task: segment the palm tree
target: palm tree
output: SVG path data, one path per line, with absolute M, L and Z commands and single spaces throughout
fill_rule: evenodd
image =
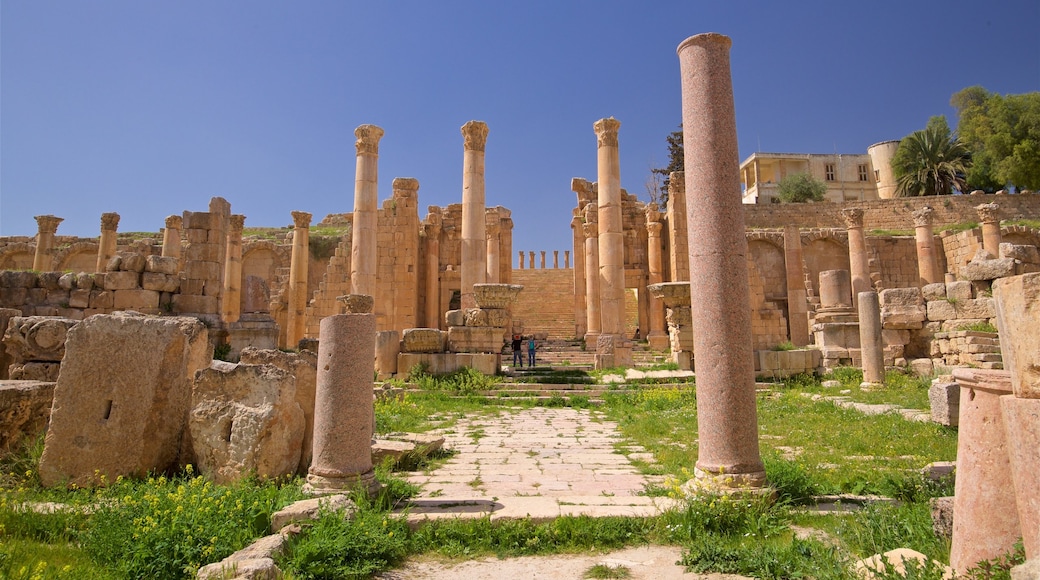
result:
M 896 156 L 893 160 L 893 167 L 897 180 L 896 196 L 950 195 L 955 187 L 962 192 L 966 187 L 965 175 L 971 164 L 971 154 L 967 147 L 955 136 L 951 134 L 943 119 L 942 123 L 929 123 L 925 129 L 910 134 L 901 141 Z

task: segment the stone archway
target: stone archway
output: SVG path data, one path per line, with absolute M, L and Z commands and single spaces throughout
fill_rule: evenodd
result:
M 97 265 L 98 247 L 97 242 L 77 242 L 59 250 L 54 256 L 55 271 L 87 272 L 91 273 L 95 271 Z
M 803 260 L 809 273 L 813 292 L 815 296 L 819 296 L 819 276 L 821 272 L 829 270 L 850 270 L 849 253 L 846 240 L 836 237 L 830 237 L 822 234 L 811 236 L 807 244 L 803 237 Z
M 5 246 L 0 251 L 0 270 L 27 270 L 32 269 L 35 252 L 35 245 L 26 243 L 16 243 Z

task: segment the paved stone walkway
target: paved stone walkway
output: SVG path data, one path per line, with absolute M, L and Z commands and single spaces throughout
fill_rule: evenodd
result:
M 434 471 L 408 476 L 409 481 L 422 486 L 423 490 L 409 508 L 409 521 L 418 522 L 426 518 L 453 517 L 530 518 L 537 521 L 545 521 L 562 515 L 619 516 L 651 516 L 673 504 L 671 499 L 641 495 L 648 486 L 661 483 L 664 477 L 643 475 L 615 446 L 623 441 L 614 423 L 608 421 L 596 410 L 563 408 L 531 408 L 504 411 L 497 414 L 463 419 L 441 432 L 445 437 L 445 447 L 458 453 Z M 636 445 L 625 445 L 626 450 L 633 459 L 652 462 L 652 455 Z

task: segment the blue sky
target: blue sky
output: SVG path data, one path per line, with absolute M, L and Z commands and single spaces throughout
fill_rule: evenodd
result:
M 352 211 L 355 163 L 353 129 L 366 122 L 384 127 L 379 164 L 379 201 L 390 196 L 393 177 L 417 177 L 421 218 L 429 205 L 461 203 L 463 150 L 460 126 L 474 118 L 490 125 L 486 157 L 487 203 L 513 209 L 515 250 L 570 250 L 571 177 L 596 178 L 595 120 L 611 115 L 620 120 L 621 185 L 644 200 L 648 167 L 667 163 L 665 136 L 681 122 L 677 45 L 689 35 L 711 31 L 729 35 L 741 159 L 756 151 L 864 153 L 869 145 L 922 129 L 931 114 L 953 114 L 948 103 L 952 93 L 976 83 L 1001 94 L 1040 91 L 1040 2 L 1029 0 L 714 2 L 692 1 L 352 1 L 56 1 L 0 0 L 0 235 L 34 235 L 34 215 L 51 213 L 65 218 L 58 234 L 98 236 L 101 212 L 120 212 L 120 231 L 157 231 L 168 214 L 205 210 L 210 196 L 224 196 L 251 226 L 286 226 L 294 209 L 312 212 L 316 222 L 327 214 Z

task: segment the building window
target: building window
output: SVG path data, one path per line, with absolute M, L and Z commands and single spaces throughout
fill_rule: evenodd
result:
M 825 164 L 825 177 L 826 181 L 835 181 L 835 164 Z
M 866 164 L 860 164 L 858 167 L 858 173 L 859 181 L 864 182 L 868 182 L 868 168 Z
M 880 174 L 879 170 L 874 170 L 875 181 L 878 183 L 880 183 L 881 179 L 880 178 Z

